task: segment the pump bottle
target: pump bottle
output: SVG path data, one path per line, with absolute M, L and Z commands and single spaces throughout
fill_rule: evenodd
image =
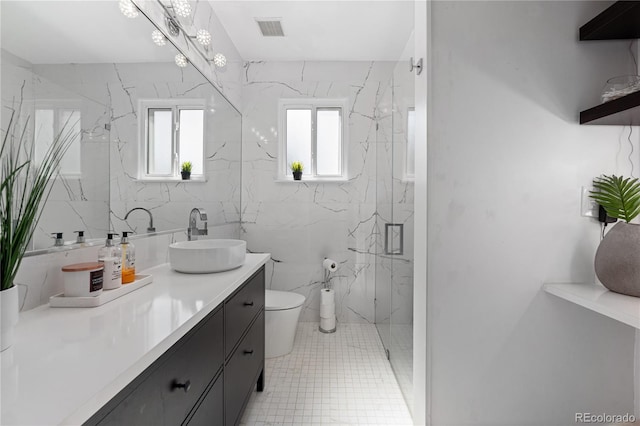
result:
M 113 236 L 119 234 L 108 233 L 105 245 L 98 252 L 98 261 L 104 263 L 103 286 L 104 291 L 118 288 L 122 285 L 122 252 L 119 246 L 114 245 L 113 240 Z
M 132 232 L 128 232 L 124 231 L 126 232 L 122 232 L 121 244 L 120 244 L 122 259 L 122 284 L 126 284 L 131 283 L 135 280 L 135 249 L 134 245 L 129 242 L 128 235 Z

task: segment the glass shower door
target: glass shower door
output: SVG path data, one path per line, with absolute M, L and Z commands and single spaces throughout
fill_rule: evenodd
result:
M 406 61 L 401 61 L 395 69 L 393 79 L 393 101 L 392 176 L 391 207 L 394 230 L 392 247 L 394 251 L 391 257 L 391 270 L 390 357 L 390 361 L 410 411 L 413 403 L 413 305 L 414 283 L 413 276 L 414 258 L 413 254 L 414 240 L 414 145 L 415 94 L 414 73 L 409 72 Z M 410 40 L 412 47 L 414 41 Z
M 392 174 L 393 161 L 392 156 L 393 118 L 392 109 L 392 84 L 391 80 L 382 96 L 378 101 L 376 116 L 376 216 L 376 235 L 375 294 L 375 323 L 388 357 L 391 346 L 391 331 L 390 327 L 392 303 L 391 299 L 392 285 L 392 257 L 386 253 L 385 240 L 385 233 L 386 225 L 393 222 L 392 209 L 392 193 L 393 189 Z
M 408 58 L 397 63 L 390 81 L 378 103 L 376 142 L 376 205 L 377 209 L 376 224 L 378 233 L 376 257 L 376 311 L 376 325 L 392 367 L 410 410 L 413 403 L 413 289 L 414 183 L 414 104 L 415 94 L 414 73 L 409 71 Z M 407 44 L 407 50 L 413 46 L 413 38 Z

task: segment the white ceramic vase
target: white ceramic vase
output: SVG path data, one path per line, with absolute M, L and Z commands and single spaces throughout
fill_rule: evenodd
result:
M 18 298 L 18 287 L 14 285 L 14 286 L 6 290 L 0 291 L 0 351 L 4 351 L 14 344 L 14 329 L 18 322 L 19 311 Z

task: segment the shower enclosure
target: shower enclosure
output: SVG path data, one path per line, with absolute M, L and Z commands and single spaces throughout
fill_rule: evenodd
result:
M 377 114 L 376 151 L 376 198 L 377 214 L 376 275 L 375 316 L 376 326 L 408 406 L 412 411 L 413 399 L 413 269 L 414 171 L 414 72 L 409 71 L 409 58 L 413 49 L 413 36 L 408 42 L 401 60 L 396 63 L 393 74 L 378 103 Z

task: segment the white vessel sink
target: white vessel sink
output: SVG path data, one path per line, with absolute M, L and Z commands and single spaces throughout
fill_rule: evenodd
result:
M 238 268 L 244 264 L 246 255 L 246 241 L 229 239 L 209 239 L 202 240 L 179 242 L 169 245 L 169 256 L 171 268 L 179 272 L 197 274 L 219 272 Z

